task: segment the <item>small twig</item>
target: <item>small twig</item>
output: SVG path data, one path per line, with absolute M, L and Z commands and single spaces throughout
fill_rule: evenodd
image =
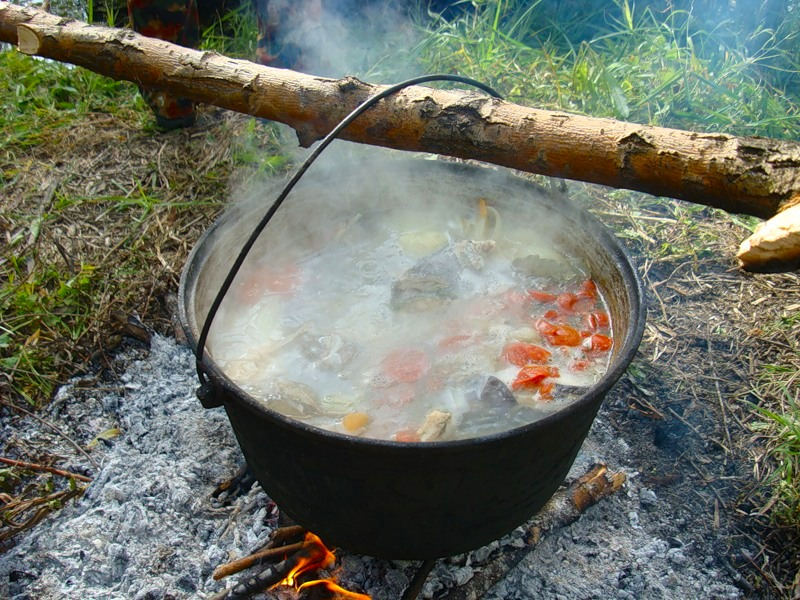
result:
M 742 550 L 742 556 L 748 561 L 752 567 L 760 573 L 760 575 L 764 577 L 774 589 L 783 589 L 783 586 L 778 582 L 773 574 L 766 571 L 760 566 L 756 562 L 749 552 Z
M 652 216 L 647 216 L 639 214 L 635 217 L 636 220 L 667 223 L 674 224 L 679 222 L 676 219 L 664 217 Z M 624 218 L 633 219 L 630 215 L 618 212 L 607 210 L 603 211 L 601 210 L 593 210 L 596 214 L 620 218 Z
M 681 459 L 686 461 L 695 469 L 702 479 L 706 486 L 705 489 L 709 489 L 723 507 L 725 502 L 716 488 L 710 484 L 715 483 L 719 479 L 704 471 L 685 453 L 680 456 Z M 694 493 L 704 500 L 707 499 L 695 488 Z
M 650 289 L 660 304 L 663 322 L 668 323 L 669 319 L 665 304 L 658 292 L 655 283 L 649 278 L 649 272 L 652 262 L 648 258 L 645 262 L 643 273 L 643 278 L 647 280 L 650 284 Z
M 728 427 L 727 413 L 719 384 L 719 380 L 715 378 L 714 382 L 719 402 L 724 430 L 725 432 L 729 449 L 733 447 L 729 426 Z M 707 337 L 706 342 L 709 355 L 712 365 L 712 369 L 716 370 L 713 357 L 713 351 L 710 337 Z M 731 453 L 731 450 L 726 450 L 727 455 Z
M 162 186 L 167 189 L 171 189 L 168 177 L 164 174 L 162 167 L 162 155 L 167 146 L 167 141 L 164 141 L 156 156 L 156 163 L 157 169 L 161 182 Z
M 634 403 L 641 405 L 644 409 L 649 409 L 649 412 L 631 404 L 631 402 L 628 403 L 628 407 L 638 412 L 644 416 L 656 420 L 661 420 L 665 417 L 647 401 L 637 398 L 629 399 Z
M 723 417 L 723 422 L 727 441 L 730 448 L 734 447 L 733 446 L 730 430 L 728 423 L 727 416 L 727 411 L 724 402 L 718 379 L 714 379 L 714 383 Z
M 242 571 L 263 562 L 283 557 L 298 551 L 303 547 L 304 542 L 295 543 L 283 546 L 266 548 L 258 552 L 217 567 L 213 574 L 214 580 L 219 580 Z
M 290 569 L 286 569 L 287 560 L 280 563 L 265 570 L 257 575 L 231 587 L 225 589 L 211 596 L 208 600 L 240 600 L 249 597 L 256 592 L 267 588 L 277 583 L 284 578 L 285 574 Z
M 7 501 L 11 498 L 4 494 L 2 500 L 7 503 L 4 507 L 3 521 L 8 525 L 8 530 L 0 530 L 0 541 L 6 541 L 21 532 L 34 526 L 53 510 L 51 503 L 55 501 L 64 502 L 83 493 L 86 488 L 76 488 L 57 492 L 45 497 L 22 501 Z M 42 506 L 27 521 L 20 523 L 12 520 L 18 515 L 37 506 Z
M 3 508 L 3 519 L 7 522 L 14 526 L 19 526 L 13 520 L 17 516 L 37 506 L 43 505 L 47 505 L 54 501 L 59 501 L 70 498 L 77 493 L 82 493 L 85 488 L 80 488 L 76 487 L 75 489 L 63 490 L 45 496 L 28 499 L 15 499 L 5 494 L 2 499 L 5 504 Z
M 250 555 L 227 564 L 221 565 L 215 570 L 213 577 L 218 580 L 265 561 L 279 557 L 288 550 L 292 552 L 299 550 L 298 543 L 301 548 L 307 530 L 299 524 L 276 528 L 270 535 L 268 541 L 259 547 Z M 246 466 L 242 472 L 234 477 L 240 477 L 246 470 Z M 231 481 L 225 483 L 230 487 Z
M 76 450 L 86 457 L 96 469 L 100 468 L 97 462 L 78 444 L 54 425 L 39 416 L 8 401 L 0 401 L 3 405 L 23 413 L 24 414 L 33 418 L 51 429 L 73 446 Z
M 648 414 L 640 410 L 638 411 L 650 418 L 657 419 L 664 419 L 665 415 L 657 409 L 648 401 L 644 397 L 653 395 L 652 393 L 641 386 L 629 375 L 626 375 L 626 379 L 630 384 L 643 397 L 634 397 L 632 400 L 650 411 L 652 414 Z M 630 403 L 627 405 L 634 410 L 638 410 L 637 408 L 630 405 Z
M 8 465 L 30 470 L 48 472 L 52 474 L 85 482 L 92 482 L 91 478 L 78 474 L 48 466 L 11 459 L 3 457 L 0 457 L 0 462 Z

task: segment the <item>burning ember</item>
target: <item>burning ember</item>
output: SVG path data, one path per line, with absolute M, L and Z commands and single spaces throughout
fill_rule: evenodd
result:
M 330 579 L 319 579 L 305 582 L 298 585 L 298 578 L 305 573 L 322 569 L 331 569 L 335 564 L 335 555 L 325 546 L 320 538 L 311 532 L 306 532 L 302 548 L 294 556 L 298 558 L 297 564 L 291 570 L 287 576 L 274 587 L 285 586 L 296 587 L 302 598 L 309 600 L 336 600 L 340 599 L 363 600 L 370 600 L 370 596 L 348 591 L 340 587 Z
M 331 567 L 335 564 L 335 557 L 333 553 L 325 547 L 320 538 L 312 533 L 307 532 L 301 549 L 284 562 L 296 563 L 290 568 L 289 572 L 283 580 L 278 583 L 275 587 L 283 585 L 293 587 L 297 587 L 297 577 L 309 571 L 321 569 L 327 569 Z
M 300 585 L 298 589 L 301 593 L 301 597 L 308 600 L 321 600 L 325 599 L 332 600 L 344 599 L 357 600 L 370 600 L 370 596 L 345 590 L 330 580 L 315 580 Z M 305 590 L 309 590 L 307 595 L 302 592 Z
M 331 579 L 317 579 L 304 582 L 300 581 L 301 576 L 307 573 L 330 569 L 335 566 L 336 558 L 333 552 L 327 548 L 319 537 L 298 527 L 286 527 L 277 530 L 272 534 L 270 541 L 263 550 L 245 558 L 221 566 L 214 572 L 214 578 L 219 579 L 267 561 L 283 559 L 260 573 L 244 581 L 213 596 L 211 600 L 231 600 L 247 598 L 266 589 L 276 589 L 282 587 L 294 587 L 302 600 L 370 600 L 370 596 L 345 590 L 339 586 Z M 302 537 L 302 541 L 295 541 Z

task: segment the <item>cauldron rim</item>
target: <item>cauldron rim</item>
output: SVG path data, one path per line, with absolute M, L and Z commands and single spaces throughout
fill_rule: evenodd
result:
M 614 356 L 609 367 L 600 379 L 580 396 L 564 407 L 531 423 L 487 435 L 451 440 L 424 442 L 401 442 L 394 440 L 354 436 L 318 427 L 290 417 L 272 409 L 232 381 L 206 352 L 201 364 L 213 382 L 221 386 L 227 394 L 217 393 L 224 397 L 230 396 L 242 401 L 248 410 L 259 416 L 268 418 L 279 426 L 300 431 L 305 435 L 325 437 L 328 441 L 346 445 L 369 446 L 371 450 L 382 448 L 393 452 L 401 449 L 405 452 L 451 449 L 501 442 L 506 439 L 548 427 L 586 409 L 586 405 L 597 402 L 597 396 L 604 397 L 625 371 L 638 350 L 644 330 L 646 315 L 643 305 L 644 291 L 643 284 L 628 253 L 611 231 L 594 215 L 565 198 L 556 206 L 552 193 L 533 182 L 521 179 L 508 171 L 508 183 L 541 189 L 542 201 L 561 214 L 576 216 L 591 228 L 590 235 L 603 238 L 603 246 L 621 273 L 632 298 L 631 307 L 633 315 L 620 346 L 622 350 Z M 190 253 L 180 279 L 178 309 L 180 322 L 192 351 L 196 356 L 198 337 L 190 322 L 186 301 L 191 268 L 196 262 L 197 257 L 217 230 L 226 224 L 220 217 L 201 236 Z M 476 175 L 486 168 L 469 164 L 415 159 L 399 159 L 398 162 L 432 164 L 439 168 Z

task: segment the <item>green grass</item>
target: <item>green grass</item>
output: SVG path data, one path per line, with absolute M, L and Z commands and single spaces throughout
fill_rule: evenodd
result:
M 56 375 L 72 358 L 61 350 L 76 344 L 93 321 L 94 296 L 104 283 L 91 264 L 74 264 L 72 269 L 61 270 L 39 260 L 38 237 L 42 227 L 55 216 L 46 210 L 33 215 L 23 216 L 9 212 L 8 207 L 15 199 L 2 197 L 3 223 L 25 224 L 25 229 L 16 229 L 3 250 L 0 265 L 0 362 L 14 393 L 32 403 L 49 397 L 58 381 Z M 28 151 L 57 139 L 60 133 L 81 125 L 90 113 L 126 115 L 137 120 L 142 117 L 134 86 L 116 82 L 87 71 L 48 61 L 30 58 L 13 51 L 0 51 L 0 88 L 6 90 L 0 98 L 0 186 L 12 185 L 32 158 Z
M 35 258 L 29 254 L 23 260 L 13 260 L 13 254 L 7 253 L 8 262 L 1 268 L 5 279 L 0 295 L 0 312 L 4 315 L 0 340 L 0 364 L 8 377 L 15 382 L 14 391 L 31 404 L 51 394 L 58 382 L 51 374 L 59 371 L 58 367 L 70 361 L 71 357 L 63 355 L 63 349 L 75 346 L 94 320 L 92 309 L 95 305 L 95 297 L 102 283 L 93 266 L 88 264 L 77 265 L 74 273 L 67 274 L 49 266 L 32 273 L 28 272 L 29 261 Z
M 256 42 L 258 31 L 255 15 L 252 10 L 250 3 L 243 3 L 239 8 L 229 11 L 202 32 L 202 39 L 200 48 L 204 50 L 213 50 L 230 57 L 251 60 L 255 57 Z
M 797 370 L 779 366 L 775 369 L 769 369 L 764 372 L 770 376 L 770 381 L 763 385 L 760 393 L 766 396 L 760 400 L 772 407 L 768 408 L 762 405 L 753 407 L 754 411 L 761 416 L 761 420 L 753 424 L 753 429 L 766 438 L 769 455 L 773 458 L 773 467 L 765 482 L 769 489 L 768 500 L 766 504 L 773 519 L 779 524 L 796 528 L 800 522 L 800 496 L 797 492 L 800 488 L 800 398 L 797 393 L 797 384 L 792 392 L 786 384 L 779 384 L 777 398 L 772 394 L 763 394 L 765 388 L 774 389 L 776 379 L 797 378 Z
M 46 60 L 28 57 L 12 50 L 0 51 L 0 89 L 6 90 L 0 97 L 0 157 L 7 168 L 9 152 L 36 146 L 59 130 L 75 126 L 90 113 L 104 113 L 124 116 L 134 119 L 145 117 L 143 101 L 139 100 L 135 85 L 125 82 L 118 82 L 85 70 Z
M 724 31 L 693 30 L 691 20 L 678 13 L 659 13 L 622 0 L 612 5 L 602 18 L 592 14 L 566 22 L 553 22 L 548 11 L 551 3 L 510 1 L 484 2 L 478 14 L 451 22 L 441 22 L 416 50 L 427 71 L 458 72 L 489 83 L 513 101 L 542 108 L 566 110 L 656 125 L 706 131 L 724 131 L 732 134 L 800 138 L 800 98 L 796 86 L 779 89 L 780 77 L 767 77 L 781 65 L 781 74 L 800 72 L 800 46 L 796 34 L 779 42 L 773 33 L 759 35 L 763 45 L 752 55 L 744 40 L 734 46 Z M 594 37 L 584 37 L 589 29 L 594 31 Z

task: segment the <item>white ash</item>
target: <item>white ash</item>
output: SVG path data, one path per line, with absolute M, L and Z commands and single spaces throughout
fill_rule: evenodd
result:
M 210 579 L 211 570 L 228 559 L 231 550 L 245 551 L 268 534 L 266 519 L 269 499 L 257 488 L 230 507 L 214 507 L 211 496 L 215 486 L 233 475 L 242 459 L 223 411 L 203 411 L 194 394 L 197 385 L 191 353 L 168 339 L 155 337 L 148 357 L 131 362 L 120 378 L 120 386 L 84 403 L 73 396 L 83 391 L 80 380 L 63 387 L 54 405 L 73 435 L 85 442 L 102 431 L 118 426 L 123 432 L 108 448 L 96 446 L 93 454 L 102 467 L 83 496 L 37 526 L 0 560 L 0 596 L 8 598 L 189 598 L 221 586 Z
M 171 340 L 155 336 L 149 353 L 143 357 L 130 353 L 117 359 L 123 371 L 118 384 L 106 389 L 78 380 L 64 386 L 47 415 L 84 446 L 101 432 L 119 426 L 120 436 L 91 450 L 100 467 L 85 495 L 18 538 L 17 545 L 0 558 L 0 597 L 17 599 L 104 598 L 162 599 L 203 598 L 225 587 L 210 576 L 216 566 L 249 553 L 266 539 L 277 523 L 278 510 L 257 484 L 227 504 L 211 498 L 214 488 L 235 474 L 243 459 L 222 409 L 204 410 L 194 396 L 197 384 L 192 353 Z M 739 577 L 718 554 L 714 542 L 691 521 L 693 512 L 680 495 L 665 497 L 641 483 L 628 459 L 632 450 L 601 412 L 569 477 L 578 477 L 599 459 L 629 475 L 625 488 L 586 511 L 577 522 L 549 533 L 488 592 L 463 597 L 512 600 L 578 598 L 742 598 Z M 397 600 L 414 576 L 417 563 L 381 560 L 339 552 L 336 574 L 342 586 L 371 595 L 374 600 Z M 528 524 L 494 543 L 470 553 L 438 561 L 425 584 L 420 599 L 445 598 L 458 589 L 468 589 L 499 551 L 524 547 Z M 84 458 L 43 427 L 40 434 L 17 442 L 55 446 L 72 468 L 88 467 Z M 279 592 L 276 597 L 291 598 L 292 592 Z M 14 434 L 2 429 L 4 440 Z

